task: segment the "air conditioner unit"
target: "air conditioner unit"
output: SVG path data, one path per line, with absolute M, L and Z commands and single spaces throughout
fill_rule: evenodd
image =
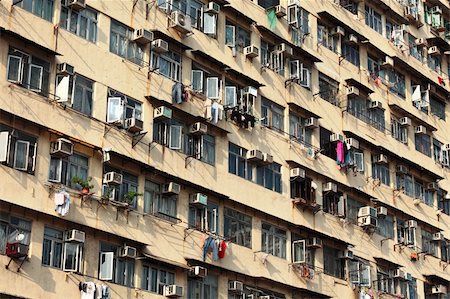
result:
M 249 58 L 254 58 L 258 56 L 259 54 L 259 50 L 256 46 L 252 45 L 251 45 L 244 48 L 244 55 Z
M 257 88 L 250 86 L 246 86 L 246 87 L 242 89 L 242 96 L 252 96 L 257 97 Z
M 171 19 L 172 23 L 171 27 L 184 34 L 186 34 L 192 32 L 191 19 L 190 17 L 179 11 L 173 11 L 171 14 Z
M 276 5 L 274 9 L 275 9 L 275 13 L 278 18 L 282 18 L 282 17 L 286 16 L 286 8 L 284 6 L 280 5 Z
M 190 134 L 197 135 L 203 135 L 207 133 L 207 130 L 208 128 L 206 124 L 199 122 L 197 122 L 191 125 L 189 130 Z
M 339 141 L 344 142 L 344 136 L 340 134 L 336 133 L 334 133 L 330 135 L 330 142 L 335 142 Z
M 417 228 L 417 221 L 415 220 L 408 220 L 407 222 L 406 220 L 405 226 L 408 228 Z
M 305 178 L 305 170 L 301 168 L 294 168 L 290 170 L 290 177 L 293 178 Z
M 435 241 L 441 241 L 445 240 L 444 234 L 441 232 L 437 232 L 439 233 L 434 233 L 433 236 L 432 240 Z
M 116 195 L 117 189 L 109 186 L 110 185 L 103 184 L 102 187 L 102 199 L 106 199 L 112 201 L 113 201 L 116 199 Z
M 281 43 L 277 45 L 277 52 L 281 52 L 283 53 L 285 57 L 293 56 L 293 50 L 291 46 L 290 46 L 286 43 Z
M 349 250 L 350 249 L 346 249 L 340 254 L 340 258 L 347 259 L 353 259 L 353 251 Z
M 350 34 L 348 39 L 348 43 L 351 44 L 356 44 L 358 43 L 358 39 L 356 35 L 352 34 Z
M 134 32 L 133 41 L 134 41 L 141 44 L 147 44 L 153 41 L 153 32 L 147 30 L 142 28 L 138 29 L 137 28 Z
M 369 109 L 383 109 L 382 102 L 381 102 L 377 100 L 374 100 L 370 102 L 369 105 Z
M 396 170 L 397 173 L 404 174 L 408 174 L 409 171 L 407 166 L 401 165 L 397 165 Z
M 119 257 L 132 258 L 136 258 L 137 254 L 137 249 L 134 247 L 128 246 L 124 246 L 119 248 L 119 252 L 118 253 Z
M 373 207 L 367 206 L 366 206 L 364 207 L 359 208 L 358 213 L 358 217 L 364 217 L 369 216 L 377 218 L 377 209 Z
M 190 268 L 188 274 L 189 272 L 189 276 L 192 276 L 199 277 L 203 278 L 207 276 L 207 269 L 201 266 L 194 266 Z
M 214 2 L 210 2 L 205 6 L 204 11 L 205 13 L 214 14 L 218 14 L 220 11 L 220 5 L 218 3 Z
M 360 93 L 358 88 L 354 86 L 349 86 L 347 89 L 347 95 L 359 96 Z
M 430 191 L 437 191 L 439 188 L 439 186 L 437 182 L 432 182 L 427 184 L 427 188 L 426 189 Z
M 155 39 L 151 44 L 151 48 L 153 52 L 162 53 L 168 52 L 169 51 L 169 47 L 168 42 L 165 41 L 161 39 Z
M 387 156 L 383 154 L 380 154 L 375 157 L 375 163 L 380 164 L 387 164 L 388 162 Z
M 318 128 L 318 119 L 314 117 L 310 117 L 306 119 L 305 118 L 304 126 L 307 128 Z
M 334 35 L 338 35 L 345 36 L 345 32 L 344 28 L 340 26 L 336 26 L 332 31 L 331 34 Z
M 163 295 L 166 297 L 172 297 L 170 298 L 178 297 L 182 297 L 183 295 L 183 288 L 182 286 L 174 285 L 166 285 L 165 287 L 164 285 Z
M 123 178 L 122 174 L 112 171 L 113 172 L 108 172 L 104 174 L 103 181 L 104 184 L 113 185 L 118 185 L 122 184 Z
M 207 195 L 200 193 L 194 193 L 196 194 L 191 194 L 190 197 L 189 201 L 191 205 L 206 206 L 207 204 L 207 199 L 208 199 Z
M 412 274 L 410 273 L 405 272 L 404 279 L 408 281 L 411 281 L 412 279 Z
M 164 184 L 163 189 L 163 193 L 168 194 L 179 194 L 181 190 L 181 185 L 174 182 L 171 182 L 167 184 Z
M 267 153 L 263 153 L 263 159 L 262 161 L 267 164 L 272 164 L 273 162 L 273 156 Z
M 390 56 L 385 56 L 385 60 L 382 64 L 381 67 L 385 69 L 388 68 L 393 68 L 394 66 L 394 62 L 393 58 L 389 57 Z
M 6 243 L 6 251 L 5 249 L 6 256 L 10 257 L 11 258 L 22 258 L 27 256 L 28 254 L 29 246 L 24 244 L 18 243 Z
M 85 241 L 85 232 L 74 229 L 63 232 L 65 233 L 64 234 L 64 241 L 67 242 L 75 242 L 84 243 Z
M 81 10 L 86 8 L 85 0 L 67 0 L 67 6 L 74 10 Z
M 52 156 L 63 157 L 71 156 L 73 153 L 73 143 L 69 140 L 62 138 L 58 138 L 56 141 L 51 143 L 51 146 L 50 153 Z
M 359 141 L 357 139 L 353 138 L 347 138 L 346 140 L 345 138 L 345 143 L 350 146 L 350 147 L 355 149 L 359 149 Z
M 432 7 L 429 11 L 430 13 L 435 14 L 442 14 L 442 10 L 439 6 L 436 6 Z
M 359 217 L 358 220 L 358 226 L 363 227 L 377 227 L 377 218 L 369 216 L 365 216 L 367 217 Z
M 311 248 L 321 248 L 323 244 L 322 239 L 321 239 L 317 237 L 312 237 L 307 240 L 306 247 Z
M 257 149 L 251 149 L 253 150 L 249 150 L 246 155 L 246 159 L 249 161 L 262 161 L 263 159 L 263 155 L 262 151 L 261 151 Z
M 418 38 L 416 39 L 415 40 L 415 44 L 418 46 L 428 46 L 427 39 L 425 38 Z
M 432 46 L 428 48 L 428 54 L 432 56 L 436 56 L 441 55 L 439 48 L 436 46 Z
M 404 117 L 400 118 L 399 122 L 401 126 L 410 126 L 412 123 L 410 118 L 408 117 Z
M 417 134 L 426 134 L 427 132 L 426 127 L 422 125 L 418 125 L 420 126 L 416 126 L 414 129 L 414 133 Z
M 243 291 L 243 283 L 239 281 L 229 281 L 228 286 L 228 291 L 233 292 L 239 292 L 239 293 Z
M 66 76 L 70 75 L 74 75 L 74 66 L 71 65 L 67 63 L 60 63 L 62 64 L 57 64 L 57 74 L 59 75 Z
M 380 218 L 386 217 L 388 212 L 386 207 L 378 207 L 376 208 L 377 212 L 377 217 Z
M 171 119 L 172 117 L 172 109 L 169 108 L 164 106 L 161 106 L 154 109 L 154 119 Z
M 132 133 L 136 133 L 142 131 L 143 129 L 143 121 L 139 119 L 135 118 L 129 118 L 125 120 L 125 128 Z
M 405 275 L 405 272 L 399 269 L 394 269 L 396 270 L 392 270 L 391 275 L 392 278 L 397 278 L 404 279 Z
M 337 184 L 332 182 L 326 182 L 328 183 L 324 184 L 323 188 L 323 192 L 332 192 L 337 193 Z
M 442 285 L 434 285 L 433 287 L 432 285 L 431 293 L 434 294 L 447 294 L 447 290 L 446 286 Z

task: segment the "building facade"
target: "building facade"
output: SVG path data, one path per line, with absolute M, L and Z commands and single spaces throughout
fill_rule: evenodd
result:
M 450 2 L 445 0 L 215 0 L 129 0 L 125 1 L 81 0 L 0 0 L 0 249 L 0 298 L 95 298 L 115 298 L 264 299 L 343 298 L 447 298 L 449 289 L 450 189 L 449 173 L 450 133 L 448 100 L 450 84 Z

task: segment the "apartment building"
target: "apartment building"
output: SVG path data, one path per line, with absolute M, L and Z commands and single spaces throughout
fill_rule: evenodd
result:
M 196 0 L 2 0 L 0 8 L 0 240 L 0 298 L 182 298 L 193 299 L 420 298 L 450 298 L 450 180 L 450 133 L 448 100 L 450 84 L 450 1 L 443 0 Z

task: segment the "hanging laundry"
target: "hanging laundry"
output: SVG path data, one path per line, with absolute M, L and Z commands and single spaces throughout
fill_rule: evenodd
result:
M 443 86 L 445 86 L 445 82 L 443 78 L 440 76 L 438 76 L 438 83 Z
M 176 82 L 172 87 L 172 94 L 171 92 L 172 100 L 173 102 L 178 104 L 182 103 L 183 99 L 182 90 L 182 85 L 180 82 Z
M 336 164 L 340 165 L 344 163 L 344 145 L 342 141 L 338 141 L 336 147 L 336 152 L 337 156 L 336 159 Z
M 96 286 L 94 282 L 81 282 L 79 283 L 79 287 L 81 298 L 82 299 L 95 299 L 94 295 L 95 297 Z
M 188 101 L 189 101 L 191 97 L 190 88 L 188 86 L 184 86 L 183 91 L 183 101 L 187 102 Z
M 211 110 L 212 120 L 211 120 L 213 124 L 217 124 L 219 119 L 219 105 L 218 103 L 214 101 L 211 106 Z
M 225 253 L 227 246 L 226 242 L 223 239 L 221 242 L 220 240 L 218 251 L 218 255 L 219 259 L 220 259 L 224 258 L 225 254 Z
M 109 287 L 103 284 L 97 284 L 96 287 L 96 299 L 110 299 L 110 296 Z
M 421 92 L 420 85 L 416 85 L 414 89 L 412 95 L 412 102 L 417 102 L 421 101 Z
M 65 216 L 68 214 L 70 205 L 70 196 L 68 192 L 64 191 L 60 191 L 60 192 L 55 193 L 55 210 L 59 215 L 64 217 Z
M 212 259 L 215 261 L 219 260 L 218 259 L 218 247 L 216 241 L 213 237 L 210 236 L 205 240 L 203 248 L 203 261 L 206 261 L 206 257 L 209 251 L 212 250 Z

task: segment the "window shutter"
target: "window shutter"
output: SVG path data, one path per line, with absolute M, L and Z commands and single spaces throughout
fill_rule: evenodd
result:
M 422 97 L 421 96 L 421 90 L 420 85 L 414 85 L 416 86 L 412 86 L 413 91 L 412 96 L 412 101 L 413 103 L 418 102 L 420 102 Z
M 69 98 L 69 86 L 71 78 L 71 76 L 66 76 L 62 77 L 59 77 L 58 79 L 59 81 L 56 86 L 55 93 L 58 102 L 68 102 Z
M 43 67 L 38 65 L 30 64 L 30 68 L 29 89 L 35 91 L 40 92 L 42 89 L 43 69 Z
M 174 149 L 180 150 L 182 147 L 182 127 L 178 125 L 172 125 L 170 126 L 169 137 L 169 148 Z
M 421 92 L 420 108 L 428 107 L 429 105 L 430 99 L 429 94 L 429 90 L 428 90 Z
M 29 150 L 30 143 L 27 141 L 17 140 L 15 144 L 14 159 L 13 168 L 20 170 L 25 170 L 25 172 L 28 168 L 28 164 Z
M 235 39 L 236 41 L 235 34 L 235 26 L 231 25 L 226 25 L 225 30 L 225 45 L 231 47 L 235 47 Z
M 5 131 L 1 132 L 0 133 L 0 162 L 8 162 L 9 155 L 10 141 L 10 136 L 9 132 Z
M 192 87 L 193 91 L 198 92 L 203 92 L 203 71 L 199 70 L 192 70 Z
M 123 117 L 124 109 L 123 101 L 121 97 L 108 97 L 108 108 L 107 121 L 108 123 L 121 122 L 123 121 Z
M 216 28 L 217 16 L 213 14 L 205 13 L 203 16 L 203 22 L 204 20 L 203 27 L 203 31 L 205 34 L 216 35 Z M 232 29 L 227 29 L 230 30 Z
M 342 196 L 340 196 L 337 203 L 337 216 L 345 217 L 345 198 Z
M 212 225 L 211 223 L 209 229 L 211 233 L 217 233 L 218 216 L 217 209 L 218 208 L 213 208 L 212 211 Z
M 29 165 L 29 168 L 31 173 L 34 173 L 35 169 L 36 162 L 37 148 L 37 144 L 36 142 L 33 146 L 33 153 L 31 161 L 31 165 Z
M 60 183 L 62 178 L 62 159 L 53 157 L 52 156 L 50 162 L 49 179 L 47 179 L 51 182 L 56 182 Z
M 360 279 L 360 285 L 363 286 L 370 287 L 371 285 L 371 268 L 369 264 L 367 263 L 360 263 L 360 272 L 361 270 Z
M 364 157 L 363 153 L 359 152 L 355 152 L 354 155 L 354 159 L 357 171 L 362 172 L 364 172 Z
M 289 6 L 288 7 L 288 14 L 287 12 L 288 20 L 288 24 L 294 27 L 298 27 L 298 18 L 299 10 L 298 5 L 291 5 Z
M 82 257 L 82 245 L 79 243 L 74 243 L 66 242 L 65 244 L 64 242 L 63 263 L 63 271 L 70 272 L 78 272 L 80 268 L 80 265 Z
M 293 258 L 292 262 L 295 263 L 305 263 L 306 261 L 305 244 L 305 240 L 298 240 L 292 242 L 292 250 L 293 254 L 292 258 Z
M 114 253 L 112 252 L 102 252 L 100 255 L 100 262 L 99 279 L 102 280 L 112 280 L 113 278 L 113 269 Z
M 13 82 L 17 83 L 21 83 L 22 82 L 23 72 L 23 61 L 22 57 L 18 56 L 10 55 L 8 57 L 8 63 L 7 70 L 8 68 L 7 76 L 7 80 Z
M 300 71 L 300 62 L 297 60 L 293 60 L 295 61 L 290 61 L 290 79 L 292 79 L 296 80 L 301 78 Z
M 310 88 L 310 72 L 308 68 L 304 67 L 303 63 L 302 65 L 301 63 L 300 68 L 301 74 L 300 72 L 301 78 L 301 85 L 305 87 Z
M 360 273 L 359 269 L 360 263 L 359 261 L 355 261 L 349 260 L 349 274 L 350 282 L 355 285 L 359 285 L 361 281 Z
M 236 86 L 225 86 L 225 106 L 228 107 L 233 107 L 237 106 L 237 90 Z
M 211 99 L 218 99 L 219 97 L 219 78 L 217 77 L 208 77 L 207 80 L 207 97 Z

